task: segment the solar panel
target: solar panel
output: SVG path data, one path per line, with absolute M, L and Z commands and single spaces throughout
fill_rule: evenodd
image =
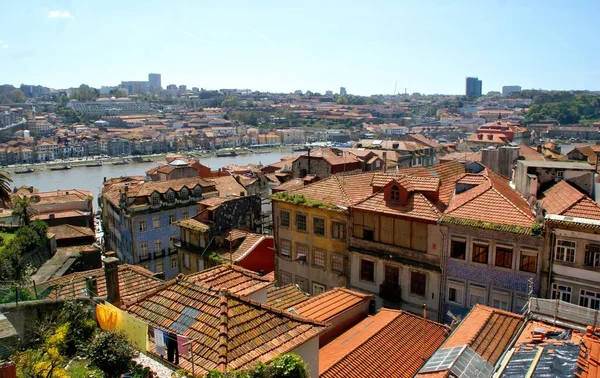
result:
M 460 346 L 451 348 L 446 348 L 438 350 L 433 354 L 420 371 L 422 373 L 428 372 L 432 372 L 449 369 L 453 365 L 455 361 L 462 351 L 467 345 Z
M 473 378 L 488 378 L 492 376 L 493 370 L 492 366 L 485 360 L 471 349 L 468 345 L 464 345 L 451 348 L 447 348 L 436 351 L 419 371 L 421 373 L 441 371 L 449 370 L 453 374 L 458 377 Z

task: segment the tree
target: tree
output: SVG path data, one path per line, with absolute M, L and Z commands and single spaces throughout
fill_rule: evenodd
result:
M 227 96 L 221 103 L 221 107 L 226 108 L 233 108 L 237 106 L 239 101 L 238 102 L 238 98 L 233 96 Z
M 111 331 L 99 333 L 91 343 L 88 352 L 91 362 L 97 367 L 109 378 L 118 378 L 122 374 L 128 372 L 132 365 L 131 360 L 135 357 L 136 352 L 130 342 L 123 334 Z
M 25 101 L 26 98 L 24 93 L 19 89 L 15 89 L 11 91 L 11 95 L 10 95 L 13 102 L 17 103 L 21 103 Z
M 298 355 L 291 353 L 278 356 L 268 364 L 265 364 L 260 362 L 254 366 L 252 370 L 248 371 L 241 371 L 231 370 L 224 373 L 214 370 L 207 373 L 205 377 L 208 378 L 308 378 L 309 376 L 308 370 L 306 364 Z
M 9 184 L 13 181 L 10 176 L 0 171 L 0 205 L 7 208 L 11 203 L 11 189 Z
M 31 200 L 29 197 L 20 195 L 13 196 L 12 205 L 13 214 L 17 216 L 20 220 L 20 225 L 29 225 L 30 221 L 30 218 L 37 214 L 37 209 L 33 208 Z

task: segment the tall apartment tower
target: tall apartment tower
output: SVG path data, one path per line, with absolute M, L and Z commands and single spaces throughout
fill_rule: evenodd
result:
M 347 95 L 346 88 L 344 87 L 340 87 L 340 95 L 343 96 Z
M 482 81 L 475 77 L 467 77 L 466 80 L 466 96 L 469 97 L 480 97 L 482 94 Z
M 155 73 L 151 73 L 148 76 L 149 87 L 156 89 L 162 89 L 161 82 L 161 74 Z

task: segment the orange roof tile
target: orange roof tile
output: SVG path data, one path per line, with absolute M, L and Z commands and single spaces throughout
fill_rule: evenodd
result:
M 256 246 L 264 240 L 273 239 L 273 237 L 254 233 L 246 233 L 244 239 L 232 255 L 233 261 L 237 261 L 242 259 L 246 257 L 249 253 L 253 251 Z
M 308 156 L 308 152 L 302 155 L 298 156 L 295 160 L 302 158 L 306 158 L 310 155 L 310 158 L 322 159 L 326 161 L 329 165 L 341 165 L 354 163 L 358 163 L 361 161 L 355 155 L 345 150 L 340 149 L 328 148 L 319 148 L 310 152 Z
M 267 304 L 273 307 L 286 310 L 296 305 L 309 299 L 310 295 L 304 292 L 295 284 L 289 284 L 281 287 L 271 286 L 267 292 Z
M 403 186 L 408 191 L 423 191 L 434 192 L 438 190 L 440 183 L 439 178 L 431 177 L 410 176 L 405 174 L 385 173 L 374 174 L 371 185 L 375 188 L 383 188 L 389 183 L 394 180 Z
M 271 285 L 271 281 L 269 279 L 259 275 L 259 274 L 239 266 L 227 264 L 224 264 L 196 273 L 186 276 L 186 280 L 192 283 L 217 290 L 225 287 L 230 293 L 247 296 L 260 290 L 265 289 Z
M 562 180 L 557 183 L 548 190 L 544 192 L 544 197 L 540 202 L 547 213 L 582 218 L 600 220 L 600 205 L 578 190 L 566 181 Z
M 467 345 L 480 356 L 494 366 L 504 351 L 509 347 L 512 340 L 524 323 L 524 316 L 494 308 L 477 304 L 471 310 L 460 324 L 452 333 L 444 343 L 443 348 Z
M 331 378 L 394 377 L 405 378 L 413 377 L 427 360 L 443 342 L 448 333 L 448 328 L 441 324 L 426 320 L 421 317 L 402 311 L 383 309 L 376 315 L 368 317 L 319 350 L 319 378 Z
M 437 221 L 441 215 L 441 213 L 434 204 L 430 201 L 422 194 L 417 192 L 410 194 L 406 203 L 400 203 L 389 201 L 385 201 L 383 193 L 378 193 L 352 207 L 358 210 L 362 210 L 391 215 L 414 218 L 432 221 Z
M 321 321 L 326 321 L 366 301 L 370 301 L 374 296 L 369 294 L 365 294 L 343 288 L 337 287 L 313 297 L 294 306 L 294 309 L 299 315 Z
M 107 294 L 106 287 L 105 273 L 103 269 L 96 269 L 87 271 L 74 273 L 50 280 L 38 285 L 38 291 L 49 290 L 48 298 L 66 298 L 85 295 L 86 283 L 86 277 L 95 277 L 97 285 L 97 295 L 104 298 Z M 154 277 L 153 273 L 139 266 L 125 264 L 118 266 L 118 272 L 120 295 L 122 300 L 126 304 L 142 296 L 160 286 L 164 282 Z
M 302 178 L 295 178 L 290 180 L 289 180 L 273 188 L 273 190 L 282 191 L 294 190 L 295 189 L 302 188 L 304 185 L 304 179 Z
M 195 365 L 195 373 L 204 375 L 210 370 L 248 369 L 258 362 L 268 362 L 278 355 L 289 352 L 321 334 L 326 328 L 326 324 L 294 315 L 225 291 L 217 292 L 194 284 L 181 277 L 166 283 L 156 290 L 127 307 L 127 311 L 151 326 L 186 336 L 191 342 Z M 190 357 L 180 356 L 179 367 L 188 371 L 192 370 Z M 150 349 L 154 349 L 151 341 Z
M 578 359 L 577 364 L 581 369 L 581 372 L 576 375 L 580 378 L 587 378 L 600 377 L 600 339 L 597 335 L 598 329 L 594 330 L 593 327 L 588 327 L 588 331 L 582 338 L 582 345 Z M 592 334 L 592 330 L 597 334 Z
M 56 240 L 76 238 L 85 237 L 95 237 L 95 232 L 87 227 L 76 226 L 68 224 L 64 224 L 66 225 L 61 225 L 48 227 L 47 233 L 55 235 Z

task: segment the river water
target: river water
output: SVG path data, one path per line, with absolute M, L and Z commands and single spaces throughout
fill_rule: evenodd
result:
M 69 170 L 53 171 L 47 170 L 34 172 L 26 174 L 13 174 L 11 178 L 13 179 L 12 186 L 33 186 L 41 191 L 50 191 L 60 189 L 82 189 L 90 191 L 97 197 L 101 190 L 104 177 L 109 178 L 136 175 L 144 175 L 146 171 L 161 164 L 161 162 L 133 163 L 122 165 L 113 165 L 108 162 L 101 166 L 95 167 L 74 167 Z M 250 163 L 267 165 L 278 161 L 282 158 L 294 154 L 289 150 L 283 150 L 266 153 L 259 153 L 229 157 L 219 157 L 213 156 L 196 158 L 203 164 L 214 170 L 230 164 L 245 165 Z

